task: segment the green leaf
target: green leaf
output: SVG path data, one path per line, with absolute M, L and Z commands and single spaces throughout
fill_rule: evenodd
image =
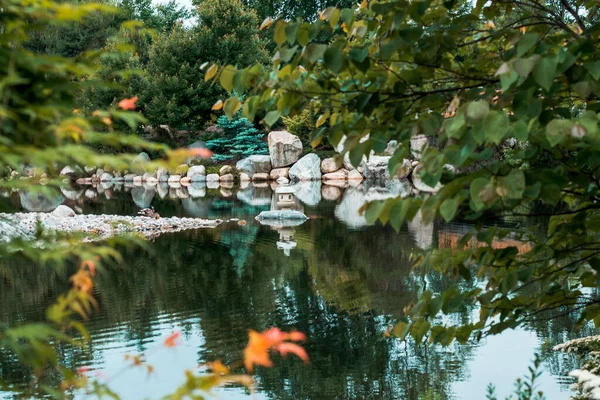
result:
M 225 114 L 228 118 L 232 118 L 237 111 L 241 108 L 241 103 L 238 97 L 231 97 L 225 101 L 223 109 L 224 109 Z
M 287 23 L 284 28 L 284 30 L 287 42 L 291 45 L 295 43 L 296 39 L 296 35 L 298 31 L 299 25 L 298 27 L 298 23 Z
M 267 125 L 272 126 L 278 121 L 281 115 L 279 111 L 269 111 L 264 118 L 264 121 Z
M 441 215 L 447 222 L 448 222 L 452 221 L 457 211 L 458 206 L 458 202 L 454 199 L 447 199 L 441 203 L 439 210 Z
M 546 128 L 546 137 L 551 146 L 553 147 L 562 142 L 567 137 L 570 135 L 573 126 L 573 122 L 569 120 L 559 120 L 555 119 L 548 124 Z
M 502 188 L 501 192 L 503 197 L 511 199 L 522 199 L 525 189 L 525 176 L 523 171 L 518 169 L 512 171 L 508 176 L 499 178 L 499 183 Z
M 554 80 L 556 74 L 557 62 L 556 56 L 551 55 L 540 59 L 536 64 L 533 70 L 533 76 L 535 80 L 541 87 L 547 91 L 549 91 L 552 84 Z
M 228 92 L 231 93 L 233 87 L 235 74 L 237 73 L 237 69 L 233 66 L 231 65 L 226 65 L 221 72 L 220 79 L 221 86 Z
M 327 46 L 323 44 L 311 43 L 305 48 L 304 55 L 311 63 L 315 63 L 316 62 L 323 57 L 326 50 L 327 50 Z
M 278 46 L 280 46 L 285 42 L 287 37 L 286 32 L 286 22 L 283 20 L 278 20 L 275 26 L 274 34 L 274 38 L 275 42 Z
M 477 178 L 471 183 L 470 188 L 470 195 L 472 202 L 476 207 L 473 211 L 477 211 L 485 206 L 485 204 L 482 199 L 480 195 L 486 185 L 488 184 L 489 180 L 485 178 Z
M 340 14 L 341 10 L 337 8 L 336 8 L 334 9 L 333 9 L 329 18 L 330 26 L 334 29 L 337 25 L 340 18 Z
M 527 78 L 533 69 L 536 63 L 539 58 L 540 57 L 536 55 L 531 57 L 518 59 L 514 62 L 513 67 L 516 72 L 523 78 Z
M 205 81 L 208 81 L 214 77 L 218 71 L 218 69 L 219 69 L 217 64 L 213 64 L 207 71 L 205 75 Z
M 410 332 L 414 339 L 417 344 L 421 344 L 424 336 L 430 329 L 430 322 L 423 319 L 419 319 L 413 323 L 410 328 Z
M 517 45 L 517 57 L 521 57 L 530 49 L 534 46 L 538 39 L 538 34 L 536 33 L 525 33 L 519 40 L 519 41 Z
M 489 105 L 486 101 L 477 101 L 469 103 L 467 107 L 466 113 L 467 119 L 472 120 L 477 120 L 481 119 L 486 118 L 490 110 Z
M 330 69 L 331 71 L 335 73 L 339 72 L 341 68 L 343 63 L 343 59 L 341 50 L 336 46 L 330 46 L 325 52 L 323 56 L 323 62 L 326 68 Z
M 494 111 L 490 111 L 484 121 L 485 133 L 488 140 L 495 144 L 500 144 L 510 130 L 510 126 L 509 122 L 508 117 L 505 112 Z
M 583 64 L 590 74 L 595 80 L 599 80 L 600 78 L 600 61 L 591 61 Z

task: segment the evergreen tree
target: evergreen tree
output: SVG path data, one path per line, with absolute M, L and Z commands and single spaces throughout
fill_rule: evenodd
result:
M 217 161 L 223 161 L 235 158 L 243 158 L 252 155 L 261 155 L 268 154 L 268 148 L 265 142 L 262 140 L 264 135 L 257 130 L 247 118 L 243 117 L 238 114 L 234 118 L 230 120 L 224 115 L 219 118 L 217 126 L 224 130 L 224 137 L 208 141 L 206 146 L 214 152 L 213 159 Z

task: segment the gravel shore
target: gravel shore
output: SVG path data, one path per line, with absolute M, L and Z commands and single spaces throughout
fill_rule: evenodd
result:
M 0 213 L 0 241 L 7 241 L 14 237 L 33 238 L 35 233 L 37 223 L 39 220 L 45 229 L 69 233 L 88 233 L 96 239 L 108 237 L 126 233 L 136 232 L 148 237 L 154 237 L 163 233 L 176 232 L 187 230 L 217 227 L 223 221 L 217 220 L 209 220 L 194 218 L 182 218 L 174 217 L 157 219 L 143 216 L 99 215 L 79 215 L 64 217 L 57 217 L 51 213 L 20 213 L 8 214 Z

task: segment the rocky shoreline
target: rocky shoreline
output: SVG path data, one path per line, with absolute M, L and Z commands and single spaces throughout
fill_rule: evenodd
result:
M 155 237 L 161 234 L 197 229 L 214 228 L 221 224 L 222 220 L 209 220 L 197 218 L 181 218 L 177 217 L 161 218 L 154 218 L 142 216 L 104 215 L 76 215 L 69 207 L 59 206 L 56 210 L 50 213 L 33 212 L 29 213 L 0 213 L 0 242 L 10 240 L 16 237 L 27 239 L 34 239 L 38 221 L 46 230 L 68 233 L 84 233 L 90 235 L 89 240 L 98 240 L 129 233 L 138 233 L 146 237 Z
M 66 167 L 61 171 L 61 176 L 67 176 L 80 185 L 110 185 L 122 184 L 156 186 L 163 183 L 174 189 L 189 187 L 193 184 L 205 184 L 208 189 L 231 188 L 236 181 L 243 185 L 251 182 L 257 185 L 264 184 L 295 184 L 301 182 L 322 182 L 326 185 L 340 187 L 355 186 L 364 181 L 384 183 L 393 179 L 408 180 L 416 191 L 432 193 L 441 190 L 441 184 L 431 188 L 422 181 L 419 172 L 423 167 L 419 161 L 421 151 L 426 145 L 426 139 L 411 141 L 411 159 L 404 159 L 391 174 L 388 167 L 399 144 L 392 140 L 380 156 L 372 152 L 368 157 L 364 157 L 358 166 L 353 166 L 348 155 L 322 159 L 315 153 L 303 154 L 302 143 L 298 137 L 286 131 L 273 131 L 268 134 L 269 155 L 252 155 L 237 162 L 235 166 L 229 165 L 220 166 L 218 173 L 207 173 L 205 165 L 194 165 L 202 160 L 189 159 L 187 164 L 179 165 L 174 171 L 169 171 L 164 168 L 153 169 L 149 167 L 151 160 L 148 154 L 142 152 L 132 161 L 131 170 L 123 171 L 107 171 L 102 168 L 86 167 L 84 176 L 81 169 Z M 203 145 L 200 141 L 188 146 L 195 149 Z M 341 153 L 344 145 L 342 141 L 336 150 Z

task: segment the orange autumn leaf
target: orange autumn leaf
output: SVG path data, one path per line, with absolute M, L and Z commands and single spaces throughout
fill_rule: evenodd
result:
M 152 365 L 148 365 L 146 366 L 147 372 L 148 376 L 149 375 L 153 374 L 155 370 L 153 366 Z
M 181 335 L 181 333 L 177 331 L 177 332 L 172 333 L 165 341 L 164 344 L 165 347 L 172 348 L 178 345 L 177 340 L 178 339 L 179 339 Z
M 301 359 L 307 364 L 309 363 L 309 358 L 304 348 L 296 344 L 288 342 L 280 343 L 276 348 L 276 350 L 279 351 L 282 356 L 286 356 L 289 353 L 297 355 Z
M 306 335 L 304 333 L 297 331 L 293 331 L 289 333 L 289 340 L 292 341 L 306 341 L 307 339 Z
M 244 351 L 244 364 L 247 370 L 251 372 L 253 369 L 254 364 L 266 367 L 271 367 L 272 365 L 268 352 L 271 346 L 263 334 L 250 330 L 249 335 L 249 342 Z
M 251 372 L 255 364 L 266 367 L 272 367 L 272 362 L 269 356 L 269 351 L 274 350 L 280 352 L 283 357 L 289 353 L 295 354 L 299 357 L 307 364 L 309 360 L 308 353 L 300 346 L 289 341 L 305 341 L 307 336 L 302 333 L 295 331 L 290 333 L 282 332 L 279 328 L 273 327 L 261 333 L 251 330 L 249 332 L 249 342 L 244 352 L 244 364 L 247 370 Z
M 222 109 L 224 104 L 222 100 L 219 100 L 212 106 L 211 110 L 216 111 Z
M 119 108 L 123 109 L 124 110 L 135 110 L 136 106 L 136 104 L 135 104 L 138 100 L 138 96 L 134 96 L 134 97 L 127 99 L 122 99 L 118 104 Z

